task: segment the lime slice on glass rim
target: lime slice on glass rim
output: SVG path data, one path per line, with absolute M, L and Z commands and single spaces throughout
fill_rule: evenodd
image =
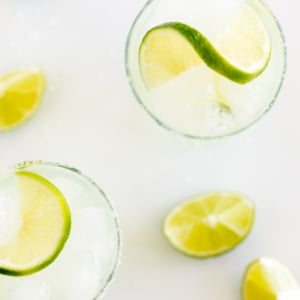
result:
M 69 207 L 66 200 L 61 192 L 49 181 L 40 175 L 26 171 L 17 171 L 16 174 L 18 190 L 20 199 L 21 223 L 19 230 L 8 242 L 0 247 L 0 273 L 7 275 L 18 276 L 27 275 L 43 269 L 55 260 L 63 248 L 69 236 L 71 225 L 71 215 Z
M 29 119 L 38 109 L 45 87 L 45 78 L 40 68 L 25 68 L 12 71 L 0 76 L 0 131 L 8 130 L 17 127 Z
M 159 25 L 149 30 L 145 35 L 141 43 L 139 51 L 139 64 L 141 73 L 146 86 L 151 89 L 160 85 L 192 67 L 204 63 L 210 68 L 221 75 L 237 83 L 244 84 L 249 82 L 254 79 L 262 73 L 268 64 L 271 53 L 271 45 L 270 38 L 263 24 L 252 8 L 244 4 L 240 9 L 233 17 L 230 23 L 220 36 L 215 46 L 210 42 L 206 36 L 196 29 L 186 24 L 178 22 L 170 22 Z
M 194 197 L 188 200 L 176 207 L 166 216 L 163 226 L 163 232 L 166 238 L 173 247 L 182 253 L 192 257 L 205 258 L 222 254 L 232 249 L 242 242 L 250 232 L 253 224 L 255 212 L 254 205 L 247 197 L 239 194 L 227 192 L 215 192 Z
M 296 280 L 286 266 L 274 259 L 269 257 L 262 257 L 249 264 L 245 272 L 242 285 L 243 300 L 296 300 L 300 299 L 300 287 Z

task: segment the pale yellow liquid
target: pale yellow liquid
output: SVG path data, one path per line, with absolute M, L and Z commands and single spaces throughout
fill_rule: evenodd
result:
M 47 267 L 35 273 L 25 276 L 17 277 L 0 274 L 0 300 L 76 300 L 93 300 L 100 296 L 112 278 L 118 261 L 120 246 L 120 236 L 116 216 L 110 204 L 100 189 L 90 180 L 74 169 L 48 163 L 35 163 L 25 168 L 25 170 L 37 173 L 52 182 L 64 194 L 71 211 L 71 231 L 64 247 L 56 259 Z M 18 226 L 19 210 L 19 200 L 15 175 L 11 172 L 4 176 L 0 176 L 0 224 L 8 223 L 8 228 L 0 228 L 0 244 L 4 242 L 14 233 L 14 224 Z
M 154 119 L 167 128 L 187 136 L 209 138 L 229 135 L 237 132 L 247 127 L 258 119 L 270 108 L 276 97 L 281 84 L 285 67 L 285 51 L 283 37 L 276 21 L 269 11 L 258 0 L 247 1 L 237 0 L 225 1 L 221 0 L 203 1 L 194 0 L 182 1 L 157 0 L 150 3 L 144 10 L 136 21 L 130 36 L 127 51 L 128 72 L 133 89 L 139 100 Z M 257 13 L 271 38 L 272 48 L 271 58 L 267 68 L 258 78 L 247 84 L 240 85 L 218 75 L 204 64 L 192 68 L 165 83 L 158 88 L 150 91 L 146 88 L 140 73 L 138 59 L 138 51 L 140 43 L 145 33 L 152 27 L 166 22 L 175 21 L 183 22 L 196 28 L 214 42 L 226 27 L 233 15 L 245 4 L 253 8 Z M 224 109 L 220 102 L 226 102 L 230 110 Z

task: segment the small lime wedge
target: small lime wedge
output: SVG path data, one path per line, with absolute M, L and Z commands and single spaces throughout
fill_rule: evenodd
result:
M 70 232 L 71 222 L 71 216 L 69 207 L 62 193 L 53 184 L 43 177 L 37 174 L 26 171 L 18 171 L 16 175 L 20 199 L 21 217 L 22 223 L 18 232 L 10 241 L 0 247 L 0 273 L 8 275 L 19 276 L 30 274 L 38 271 L 44 268 L 53 262 L 63 248 Z
M 164 235 L 173 247 L 186 255 L 203 258 L 219 255 L 230 250 L 239 244 L 248 235 L 251 230 L 254 218 L 254 205 L 248 198 L 242 195 L 228 192 L 216 192 L 194 197 L 181 204 L 174 209 L 166 216 L 163 227 Z
M 139 63 L 142 76 L 145 83 L 148 88 L 154 88 L 160 85 L 192 67 L 196 66 L 203 62 L 210 68 L 221 75 L 237 83 L 243 84 L 252 80 L 261 74 L 267 66 L 271 52 L 270 38 L 263 24 L 253 10 L 248 5 L 243 5 L 234 17 L 228 26 L 220 36 L 215 46 L 210 42 L 206 36 L 196 29 L 186 24 L 178 22 L 172 22 L 159 25 L 149 30 L 145 35 L 141 43 L 139 51 Z
M 297 282 L 287 267 L 273 258 L 263 257 L 252 262 L 247 268 L 243 280 L 242 286 L 243 300 L 296 300 L 300 299 L 300 288 Z
M 39 106 L 41 98 L 43 94 L 45 86 L 45 79 L 42 71 L 38 68 L 23 68 L 0 76 L 0 131 L 3 131 L 11 129 L 27 121 L 36 111 Z

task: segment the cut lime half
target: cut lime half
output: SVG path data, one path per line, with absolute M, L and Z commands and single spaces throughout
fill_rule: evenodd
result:
M 141 43 L 139 51 L 139 63 L 142 76 L 145 83 L 148 88 L 154 88 L 160 85 L 192 67 L 196 66 L 203 62 L 210 68 L 221 75 L 237 83 L 244 84 L 254 79 L 262 73 L 266 67 L 270 58 L 271 50 L 270 38 L 263 24 L 252 8 L 244 4 L 241 9 L 237 12 L 228 26 L 221 34 L 215 46 L 210 42 L 207 37 L 198 30 L 186 24 L 178 22 L 172 22 L 159 25 L 149 30 L 145 35 Z
M 256 260 L 247 267 L 243 280 L 242 286 L 243 300 L 296 300 L 300 299 L 300 288 L 297 282 L 287 267 L 273 258 L 265 257 Z
M 171 211 L 166 217 L 164 222 L 163 231 L 165 236 L 172 246 L 184 254 L 195 257 L 204 258 L 219 255 L 230 250 L 239 244 L 248 235 L 251 230 L 254 218 L 254 204 L 246 197 L 239 194 L 227 192 L 216 192 L 194 197 L 181 204 Z
M 30 274 L 38 271 L 44 268 L 53 262 L 63 248 L 70 232 L 71 222 L 71 214 L 66 200 L 61 192 L 49 181 L 40 175 L 26 171 L 17 171 L 16 174 L 18 188 L 20 197 L 21 223 L 20 229 L 14 237 L 5 244 L 0 247 L 0 273 L 8 275 L 19 276 Z

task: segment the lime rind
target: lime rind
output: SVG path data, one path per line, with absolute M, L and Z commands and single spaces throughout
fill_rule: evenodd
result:
M 139 51 L 139 56 L 140 66 L 142 65 L 143 55 L 143 48 L 146 44 L 148 39 L 152 34 L 157 32 L 161 30 L 168 30 L 172 31 L 177 34 L 181 35 L 193 48 L 198 55 L 207 66 L 212 69 L 219 74 L 236 83 L 245 84 L 255 79 L 264 71 L 267 66 L 271 56 L 271 51 L 269 50 L 264 62 L 253 71 L 249 72 L 238 67 L 233 64 L 220 53 L 215 47 L 208 39 L 207 37 L 197 30 L 190 26 L 186 24 L 179 22 L 168 22 L 154 27 L 147 32 L 144 37 L 141 43 Z
M 44 187 L 53 193 L 58 201 L 60 209 L 63 215 L 64 224 L 62 229 L 61 234 L 55 246 L 54 251 L 51 252 L 49 256 L 45 257 L 31 266 L 24 266 L 21 268 L 16 266 L 12 267 L 8 264 L 0 261 L 0 273 L 5 275 L 14 276 L 22 276 L 29 275 L 33 273 L 37 272 L 43 269 L 52 263 L 57 257 L 63 249 L 68 238 L 71 230 L 71 212 L 66 199 L 59 189 L 48 180 L 45 178 L 35 173 L 27 171 L 17 171 L 14 173 L 18 176 L 23 176 L 34 180 L 38 182 Z

